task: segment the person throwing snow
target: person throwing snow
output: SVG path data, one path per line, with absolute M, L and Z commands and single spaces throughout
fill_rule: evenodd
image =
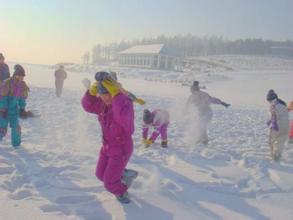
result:
M 213 104 L 217 104 L 222 105 L 227 108 L 231 105 L 229 104 L 228 104 L 217 98 L 211 96 L 207 93 L 200 90 L 199 83 L 198 81 L 194 81 L 193 84 L 190 89 L 191 93 L 190 97 L 188 98 L 187 105 L 187 109 L 188 109 L 193 105 L 196 111 L 198 118 L 198 136 L 196 142 L 197 143 L 208 144 L 209 138 L 208 140 L 207 129 L 208 125 L 212 119 L 213 113 L 210 105 Z
M 96 177 L 103 182 L 106 189 L 116 196 L 117 200 L 123 203 L 129 203 L 130 199 L 127 191 L 133 179 L 137 176 L 137 172 L 125 169 L 133 151 L 133 144 L 132 135 L 134 131 L 134 115 L 133 102 L 124 94 L 120 90 L 118 83 L 110 77 L 107 72 L 97 72 L 95 76 L 96 82 L 91 85 L 89 79 L 84 79 L 83 82 L 87 90 L 82 99 L 82 106 L 86 112 L 96 114 L 102 130 L 102 138 L 103 142 L 100 151 L 99 157 L 96 168 Z

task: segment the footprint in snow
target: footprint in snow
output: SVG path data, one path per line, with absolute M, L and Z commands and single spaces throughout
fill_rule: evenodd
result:
M 22 190 L 18 191 L 9 195 L 10 198 L 14 200 L 20 200 L 28 198 L 33 196 L 32 192 L 28 190 Z
M 61 204 L 76 204 L 87 203 L 96 199 L 97 198 L 93 195 L 77 195 L 75 196 L 70 196 L 58 197 L 55 201 L 56 203 Z
M 0 167 L 0 175 L 5 175 L 10 174 L 16 169 L 14 167 L 2 166 L 4 167 Z

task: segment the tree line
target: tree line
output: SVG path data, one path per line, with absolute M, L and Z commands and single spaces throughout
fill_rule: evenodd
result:
M 167 36 L 161 35 L 156 37 L 139 39 L 128 41 L 113 42 L 107 45 L 96 44 L 91 51 L 87 51 L 83 56 L 83 60 L 85 64 L 93 63 L 91 64 L 107 62 L 116 59 L 118 53 L 128 48 L 136 45 L 151 44 L 164 44 L 168 48 L 172 48 L 173 51 L 176 51 L 176 54 L 181 57 L 200 56 L 212 55 L 229 54 L 258 55 L 268 55 L 271 53 L 271 49 L 275 47 L 282 48 L 293 48 L 293 40 L 281 41 L 266 40 L 253 38 L 234 40 L 227 40 L 222 37 L 214 36 L 204 36 L 200 37 L 194 35 L 188 34 L 186 35 Z

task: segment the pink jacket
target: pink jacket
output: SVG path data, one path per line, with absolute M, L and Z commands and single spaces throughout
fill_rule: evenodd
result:
M 100 98 L 92 96 L 87 92 L 82 99 L 82 105 L 85 111 L 98 115 L 98 120 L 101 126 L 103 138 L 103 149 L 105 153 L 109 156 L 124 155 L 131 153 L 133 149 L 132 135 L 134 131 L 134 113 L 133 104 L 131 100 L 126 96 L 124 94 L 120 93 L 113 98 L 112 105 L 108 106 L 103 102 Z
M 151 135 L 150 140 L 154 141 L 153 142 L 157 139 L 158 135 L 163 133 L 166 128 L 168 127 L 170 117 L 168 111 L 164 110 L 156 109 L 158 110 L 154 110 L 151 114 L 152 114 L 152 119 L 153 119 L 152 123 L 148 124 L 143 123 L 142 129 L 143 129 L 142 135 L 144 139 L 147 139 L 148 133 L 150 127 L 153 127 L 154 129 L 153 133 Z M 164 137 L 163 138 L 164 140 Z

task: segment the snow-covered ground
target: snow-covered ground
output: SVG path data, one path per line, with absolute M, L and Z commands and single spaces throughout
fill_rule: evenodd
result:
M 293 71 L 277 69 L 257 71 L 239 69 L 231 72 L 221 72 L 225 80 L 214 79 L 206 82 L 207 92 L 232 104 L 227 110 L 219 106 L 214 106 L 214 118 L 209 128 L 210 142 L 208 146 L 193 144 L 194 131 L 190 125 L 193 121 L 183 116 L 184 104 L 189 94 L 189 88 L 179 84 L 149 81 L 144 80 L 145 75 L 156 72 L 136 69 L 137 77 L 123 77 L 119 79 L 125 87 L 147 101 L 146 106 L 135 106 L 136 114 L 136 130 L 134 135 L 135 149 L 128 167 L 138 170 L 140 174 L 129 191 L 133 202 L 127 205 L 121 205 L 110 193 L 106 192 L 94 175 L 97 156 L 100 146 L 100 129 L 95 117 L 84 112 L 79 104 L 84 91 L 80 81 L 85 77 L 93 78 L 93 73 L 69 72 L 63 96 L 59 99 L 55 98 L 53 70 L 42 66 L 24 65 L 27 71 L 26 80 L 31 88 L 27 109 L 35 109 L 41 112 L 41 117 L 22 121 L 23 143 L 20 149 L 14 150 L 10 145 L 10 134 L 0 145 L 0 219 L 87 219 L 91 220 L 124 219 L 161 219 L 293 219 L 293 145 L 285 145 L 283 162 L 275 163 L 270 160 L 266 126 L 267 106 L 265 95 L 268 89 L 272 88 L 286 101 L 293 99 Z M 157 144 L 145 150 L 140 144 L 142 112 L 145 107 L 150 108 L 165 108 L 171 112 L 171 123 L 169 129 L 169 148 L 163 149 Z

